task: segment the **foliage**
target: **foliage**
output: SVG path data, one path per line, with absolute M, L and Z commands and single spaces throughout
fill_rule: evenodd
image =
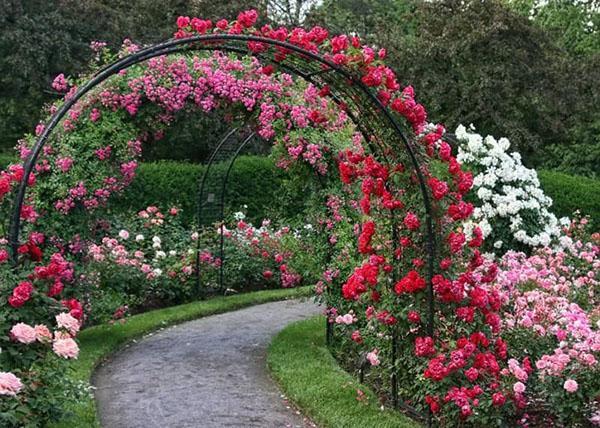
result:
M 231 171 L 225 197 L 226 213 L 231 213 L 242 205 L 247 206 L 246 211 L 249 221 L 257 222 L 265 218 L 288 219 L 295 217 L 298 213 L 303 211 L 303 200 L 292 195 L 291 180 L 294 176 L 277 168 L 272 158 L 264 156 L 241 156 L 236 161 Z M 117 197 L 110 207 L 113 212 L 134 210 L 150 204 L 162 206 L 177 206 L 181 208 L 182 221 L 188 225 L 196 223 L 199 186 L 206 166 L 180 162 L 163 161 L 152 163 L 141 163 L 136 177 L 127 191 Z M 229 161 L 213 164 L 206 186 L 211 189 L 220 189 L 220 181 L 229 165 Z M 280 201 L 286 194 L 290 197 Z
M 591 225 L 593 230 L 600 230 L 600 180 L 545 170 L 540 170 L 538 174 L 541 185 L 544 191 L 553 201 L 552 210 L 559 216 L 571 216 L 575 211 L 579 211 L 583 216 L 589 216 Z
M 552 0 L 548 1 L 530 0 L 510 0 L 506 3 L 522 14 L 530 17 L 536 24 L 552 33 L 566 49 L 576 54 L 600 54 L 600 3 L 596 0 L 587 1 L 571 0 Z
M 342 31 L 355 31 L 371 43 L 386 47 L 390 53 L 390 63 L 403 81 L 412 84 L 433 118 L 442 118 L 447 128 L 454 129 L 461 123 L 472 123 L 486 134 L 507 136 L 529 167 L 544 164 L 546 156 L 540 149 L 550 145 L 561 147 L 564 152 L 570 152 L 575 144 L 590 147 L 597 146 L 600 120 L 597 106 L 600 100 L 598 55 L 574 56 L 554 37 L 501 1 L 453 0 L 429 2 L 418 1 L 328 0 L 312 14 L 312 22 L 324 24 Z M 586 164 L 592 167 L 600 162 L 597 157 Z M 547 166 L 551 168 L 553 157 L 550 152 Z M 590 155 L 580 151 L 582 160 Z M 568 167 L 578 167 L 573 161 Z

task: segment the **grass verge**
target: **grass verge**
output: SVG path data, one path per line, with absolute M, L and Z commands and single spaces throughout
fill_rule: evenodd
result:
M 71 366 L 73 370 L 69 375 L 76 381 L 88 382 L 96 366 L 104 359 L 129 342 L 146 334 L 161 328 L 210 315 L 226 312 L 257 304 L 280 300 L 310 296 L 312 292 L 311 287 L 303 287 L 295 289 L 284 289 L 260 291 L 225 297 L 218 297 L 210 299 L 148 312 L 130 317 L 125 324 L 99 325 L 83 330 L 78 337 L 81 350 L 79 359 L 73 362 Z M 50 426 L 52 428 L 72 428 L 99 427 L 94 399 L 91 397 L 67 407 L 68 417 Z
M 340 428 L 363 428 L 367 427 L 388 428 L 398 428 L 419 427 L 420 425 L 402 414 L 388 410 L 383 411 L 379 408 L 376 396 L 366 387 L 361 384 L 339 366 L 325 346 L 325 337 L 324 318 L 320 316 L 311 319 L 294 323 L 282 330 L 271 343 L 268 354 L 268 366 L 284 392 L 305 414 L 321 427 Z M 357 387 L 366 393 L 367 400 L 357 401 Z

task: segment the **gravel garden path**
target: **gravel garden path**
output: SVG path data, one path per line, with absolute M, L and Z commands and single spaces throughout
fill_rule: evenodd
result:
M 315 304 L 293 300 L 263 304 L 236 311 L 203 318 L 166 329 L 147 336 L 118 353 L 96 370 L 92 381 L 101 423 L 104 428 L 265 427 L 309 427 L 314 426 L 290 405 L 269 376 L 266 364 L 266 351 L 272 336 L 288 324 L 321 312 Z

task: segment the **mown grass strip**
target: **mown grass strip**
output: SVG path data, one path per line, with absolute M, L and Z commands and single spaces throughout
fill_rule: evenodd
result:
M 325 346 L 325 324 L 323 316 L 293 323 L 280 332 L 271 343 L 268 354 L 268 364 L 272 374 L 286 395 L 310 418 L 320 427 L 339 428 L 363 428 L 367 427 L 388 428 L 398 428 L 419 427 L 420 425 L 402 414 L 388 410 L 381 410 L 376 397 L 368 388 L 361 384 L 339 366 Z M 366 398 L 360 401 L 357 400 L 357 388 L 365 393 Z
M 81 349 L 79 359 L 71 364 L 72 372 L 68 374 L 76 381 L 88 382 L 96 366 L 108 356 L 133 340 L 158 329 L 183 322 L 211 315 L 230 311 L 258 304 L 281 300 L 310 296 L 312 292 L 311 287 L 303 287 L 295 289 L 288 289 L 268 290 L 210 299 L 148 312 L 130 317 L 125 324 L 103 325 L 94 326 L 81 332 L 78 337 Z M 59 422 L 52 424 L 50 428 L 72 428 L 99 427 L 95 403 L 92 397 L 88 398 L 67 407 L 68 416 Z

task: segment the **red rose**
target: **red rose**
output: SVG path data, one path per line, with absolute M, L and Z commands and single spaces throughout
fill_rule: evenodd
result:
M 412 323 L 416 324 L 420 323 L 421 319 L 420 315 L 418 312 L 414 311 L 409 311 L 407 317 L 408 321 Z
M 419 276 L 418 272 L 411 270 L 408 274 L 398 281 L 395 285 L 395 291 L 397 294 L 408 293 L 414 293 L 426 289 L 426 280 Z
M 414 213 L 410 212 L 408 212 L 405 217 L 403 221 L 404 225 L 410 230 L 415 230 L 419 228 L 420 226 L 420 222 L 418 218 Z
M 492 402 L 494 406 L 499 406 L 503 405 L 506 401 L 506 397 L 500 392 L 497 392 L 492 395 Z
M 186 16 L 179 16 L 177 19 L 177 27 L 181 29 L 184 28 L 188 27 L 190 24 L 190 18 Z
M 339 53 L 344 50 L 348 49 L 348 39 L 346 35 L 342 35 L 334 37 L 331 40 L 332 52 L 335 54 Z
M 415 355 L 420 357 L 424 357 L 434 355 L 436 352 L 433 340 L 431 337 L 417 337 L 415 340 Z
M 428 184 L 432 192 L 433 196 L 436 200 L 440 200 L 448 193 L 449 189 L 447 183 L 443 181 L 439 180 L 433 177 L 428 180 Z
M 269 270 L 265 270 L 263 273 L 263 277 L 268 280 L 272 278 L 273 276 L 273 272 Z

